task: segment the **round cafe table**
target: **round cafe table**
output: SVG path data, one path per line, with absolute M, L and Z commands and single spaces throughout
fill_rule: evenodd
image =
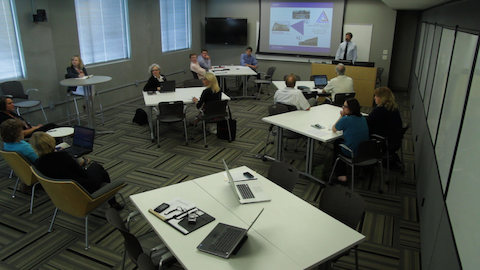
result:
M 73 134 L 74 132 L 74 128 L 70 127 L 59 127 L 57 128 L 51 129 L 45 132 L 55 138 L 61 138 L 69 136 Z
M 112 78 L 108 76 L 96 76 L 96 75 L 85 79 L 83 78 L 71 78 L 60 81 L 60 85 L 70 87 L 83 86 L 84 88 L 85 109 L 86 109 L 88 127 L 95 129 L 94 113 L 93 104 L 93 95 L 92 90 L 94 85 L 110 81 Z

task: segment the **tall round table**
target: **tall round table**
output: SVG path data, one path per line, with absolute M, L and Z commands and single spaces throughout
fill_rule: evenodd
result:
M 71 78 L 60 81 L 60 85 L 69 87 L 84 86 L 84 96 L 88 127 L 95 129 L 94 109 L 93 104 L 92 86 L 98 84 L 110 81 L 112 78 L 108 76 L 96 76 L 96 75 L 86 79 L 80 78 Z

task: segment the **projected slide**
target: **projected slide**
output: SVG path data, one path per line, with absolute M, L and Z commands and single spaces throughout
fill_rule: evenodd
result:
M 294 51 L 300 51 L 316 53 L 321 52 L 329 52 L 330 48 L 332 31 L 333 3 L 294 2 L 271 3 L 270 14 L 269 47 L 271 50 Z

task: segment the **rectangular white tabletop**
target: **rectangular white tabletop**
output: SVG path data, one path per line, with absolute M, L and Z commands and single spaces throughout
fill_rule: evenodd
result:
M 290 112 L 266 117 L 262 118 L 263 121 L 285 129 L 290 130 L 319 141 L 326 142 L 334 140 L 342 135 L 341 131 L 334 133 L 331 128 L 338 119 L 342 108 L 332 105 L 324 104 L 312 107 L 308 111 L 300 110 Z M 321 125 L 324 128 L 318 129 L 311 126 L 317 124 Z
M 241 76 L 256 75 L 257 73 L 249 67 L 236 65 L 228 65 L 226 66 L 216 66 L 212 67 L 209 71 L 213 72 L 216 76 Z
M 143 95 L 146 106 L 157 106 L 159 102 L 183 101 L 186 105 L 187 104 L 193 103 L 192 98 L 195 97 L 200 99 L 201 94 L 206 87 L 191 87 L 187 88 L 176 88 L 174 92 L 161 93 L 157 91 L 153 95 L 149 95 L 147 91 L 143 91 Z M 222 94 L 222 100 L 230 100 L 230 97 L 223 93 Z
M 141 213 L 147 220 L 161 239 L 182 265 L 187 269 L 300 269 L 297 263 L 258 232 L 255 224 L 248 234 L 248 238 L 238 253 L 229 259 L 225 259 L 209 254 L 198 251 L 196 248 L 215 226 L 220 222 L 240 227 L 247 228 L 257 213 L 252 213 L 252 219 L 246 222 L 237 216 L 229 209 L 225 207 L 193 181 L 173 185 L 129 196 L 130 198 Z M 216 220 L 185 236 L 147 211 L 156 207 L 162 203 L 176 198 L 180 198 L 191 202 L 215 218 Z M 269 218 L 269 215 L 259 219 Z
M 271 201 L 241 205 L 228 184 L 225 173 L 222 172 L 193 180 L 205 191 L 237 217 L 247 224 L 251 222 L 262 208 L 265 209 L 260 217 L 253 226 L 254 230 L 293 260 L 298 266 L 297 268 L 306 269 L 322 263 L 361 242 L 366 237 L 333 218 L 291 193 L 285 190 L 264 177 L 245 166 L 230 170 L 234 172 L 251 172 L 262 183 L 262 187 L 271 197 Z M 270 267 L 267 269 L 276 269 Z

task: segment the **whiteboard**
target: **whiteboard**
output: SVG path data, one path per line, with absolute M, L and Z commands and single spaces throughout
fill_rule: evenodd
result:
M 462 129 L 459 142 L 446 200 L 447 208 L 449 213 L 452 229 L 455 239 L 463 269 L 477 269 L 480 264 L 480 257 L 478 254 L 480 247 L 480 214 L 478 207 L 480 204 L 480 195 L 479 197 L 480 183 L 479 179 L 480 171 L 480 167 L 478 162 L 480 159 L 480 152 L 478 148 L 480 129 L 478 122 L 478 117 L 480 114 L 480 60 L 480 53 L 478 54 L 476 65 L 469 95 Z
M 371 41 L 372 35 L 373 25 L 369 24 L 368 25 L 362 24 L 345 24 L 343 29 L 343 33 L 351 32 L 353 36 L 352 40 L 357 46 L 357 61 L 363 61 L 368 62 L 369 60 Z
M 457 32 L 452 58 L 453 60 L 450 66 L 447 87 L 445 93 L 444 103 L 442 108 L 440 122 L 438 129 L 438 135 L 435 145 L 435 149 L 440 177 L 443 189 L 445 191 L 454 153 L 462 115 L 472 67 L 477 44 L 478 36 L 472 34 L 461 32 Z

